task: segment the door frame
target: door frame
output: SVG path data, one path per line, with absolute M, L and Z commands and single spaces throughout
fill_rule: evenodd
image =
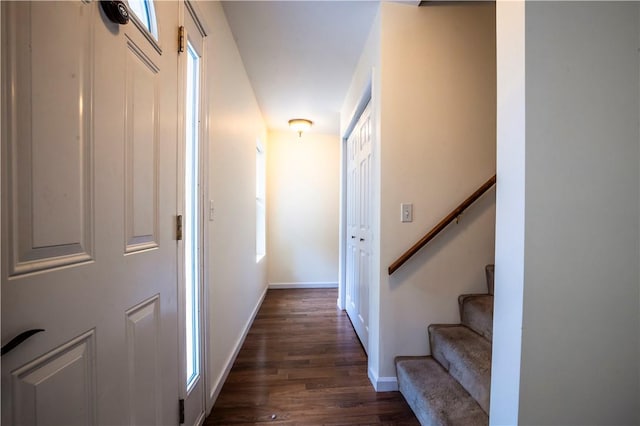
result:
M 339 229 L 339 254 L 338 295 L 337 304 L 338 308 L 344 311 L 346 310 L 346 289 L 347 243 L 347 212 L 348 158 L 347 141 L 368 104 L 372 102 L 372 77 L 370 77 L 363 91 L 355 108 L 350 116 L 349 122 L 341 138 L 340 159 L 341 164 L 340 173 L 340 196 Z M 373 109 L 374 105 L 372 104 L 371 118 L 372 122 L 372 129 L 376 129 L 375 115 Z M 373 146 L 376 142 L 376 132 L 372 130 L 372 155 L 375 151 Z
M 199 176 L 200 192 L 199 196 L 200 208 L 200 229 L 199 233 L 200 245 L 200 282 L 201 322 L 200 333 L 201 378 L 203 386 L 203 397 L 204 419 L 210 411 L 212 406 L 208 391 L 209 367 L 208 357 L 210 345 L 208 340 L 209 308 L 209 299 L 206 284 L 209 280 L 209 266 L 207 261 L 209 253 L 209 245 L 207 237 L 209 230 L 208 204 L 209 194 L 209 171 L 207 166 L 210 162 L 208 140 L 210 127 L 208 87 L 207 80 L 207 36 L 210 32 L 209 27 L 203 19 L 203 14 L 195 3 L 189 0 L 182 0 L 183 5 L 179 9 L 179 25 L 184 27 L 187 18 L 185 11 L 190 15 L 203 38 L 202 46 L 201 71 L 199 86 L 200 92 L 200 111 Z M 185 157 L 186 147 L 184 114 L 185 116 L 185 73 L 187 57 L 186 45 L 187 41 L 185 36 L 185 52 L 179 52 L 178 65 L 178 97 L 179 101 L 177 106 L 178 120 L 178 151 L 176 156 L 178 177 L 177 182 L 176 215 L 184 215 L 184 206 L 185 196 L 184 189 Z M 183 326 L 185 283 L 183 279 L 184 269 L 184 250 L 177 240 L 177 274 L 178 310 L 177 310 L 179 370 L 178 387 L 178 397 L 186 399 L 187 391 L 183 378 L 184 369 L 182 352 L 186 348 L 182 346 L 184 334 Z

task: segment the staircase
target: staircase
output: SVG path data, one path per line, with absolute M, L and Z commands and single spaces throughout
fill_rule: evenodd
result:
M 488 265 L 485 269 L 487 280 L 488 294 L 461 295 L 458 299 L 460 310 L 461 324 L 453 325 L 432 324 L 428 328 L 432 356 L 420 357 L 397 357 L 395 361 L 399 389 L 422 425 L 431 425 L 446 426 L 450 425 L 471 426 L 488 424 L 490 388 L 493 310 L 494 265 Z

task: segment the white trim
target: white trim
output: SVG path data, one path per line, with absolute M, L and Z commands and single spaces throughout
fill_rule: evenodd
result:
M 346 255 L 347 251 L 346 242 L 347 222 L 346 201 L 346 186 L 347 174 L 348 154 L 346 148 L 346 139 L 342 138 L 340 142 L 340 174 L 339 203 L 339 241 L 338 290 L 337 307 L 344 312 L 346 309 Z
M 212 408 L 224 384 L 239 352 L 258 312 L 265 298 L 268 287 L 265 287 L 246 324 L 245 325 L 241 334 L 236 342 L 235 348 L 226 361 L 224 369 L 212 386 L 209 395 L 210 405 Z
M 193 19 L 196 26 L 202 37 L 204 38 L 208 36 L 210 32 L 208 25 L 202 19 L 203 14 L 201 13 L 200 9 L 196 3 L 189 0 L 185 0 L 185 5 L 187 10 L 190 14 Z
M 200 92 L 201 90 L 201 135 L 204 142 L 200 144 L 201 174 L 201 210 L 202 217 L 201 232 L 204 237 L 201 245 L 202 255 L 202 272 L 203 286 L 202 291 L 203 321 L 202 326 L 203 340 L 203 375 L 204 379 L 203 396 L 205 403 L 204 416 L 198 424 L 202 424 L 214 406 L 207 404 L 206 392 L 209 376 L 209 355 L 211 351 L 211 340 L 209 332 L 210 316 L 210 306 L 209 293 L 206 283 L 210 283 L 210 270 L 211 266 L 208 261 L 210 249 L 210 242 L 208 237 L 210 230 L 209 210 L 210 190 L 210 177 L 209 173 L 210 155 L 210 149 L 208 144 L 210 129 L 208 86 L 208 79 L 207 75 L 208 67 L 208 46 L 206 31 L 202 39 Z M 200 28 L 206 27 L 199 9 L 190 5 L 192 9 L 187 9 Z
M 373 79 L 372 72 L 371 74 L 358 103 L 354 109 L 349 123 L 347 127 L 343 136 L 343 142 L 346 142 L 350 136 L 367 107 L 371 103 L 372 97 Z
M 396 376 L 378 377 L 370 367 L 368 370 L 368 375 L 369 379 L 373 386 L 376 392 L 383 392 L 398 391 L 398 385 Z
M 300 289 L 305 288 L 309 289 L 316 288 L 338 288 L 338 282 L 294 282 L 292 283 L 269 283 L 268 289 Z
M 198 86 L 199 114 L 200 122 L 198 144 L 198 178 L 199 228 L 198 236 L 200 271 L 199 283 L 200 301 L 200 377 L 202 384 L 201 401 L 202 409 L 195 424 L 201 424 L 213 405 L 209 406 L 206 394 L 208 382 L 209 356 L 211 344 L 208 331 L 209 327 L 209 295 L 205 284 L 209 282 L 210 266 L 207 262 L 209 250 L 209 241 L 205 237 L 209 232 L 209 224 L 207 218 L 208 205 L 205 201 L 209 191 L 209 183 L 208 166 L 210 153 L 208 147 L 209 122 L 208 118 L 209 104 L 207 95 L 207 44 L 205 36 L 201 31 L 192 31 L 193 36 L 201 37 L 197 44 L 192 36 L 200 67 Z M 176 156 L 178 177 L 177 181 L 176 215 L 184 215 L 186 203 L 185 184 L 186 126 L 185 115 L 187 52 L 178 56 L 178 86 L 177 90 L 178 100 L 178 151 Z M 185 302 L 184 259 L 184 239 L 176 244 L 177 253 L 178 307 L 178 340 L 180 370 L 186 373 L 186 360 L 180 348 L 184 349 L 185 340 L 184 317 Z M 194 15 L 194 11 L 183 4 L 179 9 L 177 21 L 187 28 L 191 27 L 188 22 L 190 18 L 199 30 L 200 18 Z M 187 400 L 197 381 L 186 387 L 180 372 L 179 396 Z

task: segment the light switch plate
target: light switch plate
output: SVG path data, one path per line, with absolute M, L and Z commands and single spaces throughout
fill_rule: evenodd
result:
M 401 222 L 405 223 L 408 222 L 412 222 L 413 220 L 413 205 L 410 203 L 402 203 L 401 206 Z

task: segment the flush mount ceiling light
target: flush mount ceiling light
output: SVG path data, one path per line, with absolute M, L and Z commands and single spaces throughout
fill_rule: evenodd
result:
M 303 132 L 308 130 L 314 124 L 311 120 L 299 118 L 295 118 L 297 119 L 292 119 L 288 121 L 289 126 L 293 131 L 297 132 L 300 138 Z

